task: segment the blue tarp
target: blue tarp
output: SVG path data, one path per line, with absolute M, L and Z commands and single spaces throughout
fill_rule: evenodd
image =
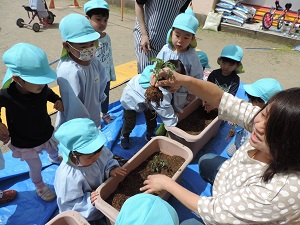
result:
M 5 162 L 5 169 L 0 171 L 0 190 L 14 189 L 18 191 L 18 196 L 13 201 L 0 205 L 0 224 L 15 225 L 19 225 L 23 224 L 30 225 L 43 225 L 57 214 L 57 206 L 56 201 L 50 202 L 45 202 L 40 199 L 35 192 L 35 188 L 29 177 L 28 173 L 29 169 L 27 163 L 19 160 L 12 157 L 11 151 L 4 154 Z M 137 123 L 131 135 L 132 148 L 129 150 L 125 150 L 120 147 L 119 135 L 123 122 L 122 118 L 123 114 L 122 107 L 119 101 L 109 105 L 109 113 L 116 119 L 108 125 L 102 123 L 102 130 L 107 137 L 107 141 L 106 146 L 115 154 L 121 156 L 125 159 L 129 159 L 140 149 L 146 144 L 144 136 L 146 129 L 144 114 L 139 114 L 137 118 Z M 179 183 L 183 186 L 195 193 L 200 195 L 207 196 L 211 195 L 211 186 L 202 180 L 199 174 L 197 161 L 199 157 L 198 154 L 185 170 Z M 232 127 L 226 122 L 223 122 L 216 136 L 203 148 L 199 154 L 203 152 L 214 152 L 228 158 L 226 151 L 227 146 L 234 141 L 234 138 L 230 140 L 227 138 L 228 132 Z M 42 174 L 45 183 L 49 185 L 54 190 L 53 185 L 55 173 L 58 166 L 50 163 L 46 152 L 40 156 L 43 165 Z M 172 196 L 168 201 L 176 210 L 181 221 L 188 218 L 197 216 L 186 208 Z M 247 99 L 241 86 L 237 94 L 240 98 Z

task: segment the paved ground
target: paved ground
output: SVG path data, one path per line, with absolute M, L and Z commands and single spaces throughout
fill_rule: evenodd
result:
M 244 50 L 244 55 L 243 62 L 246 72 L 240 75 L 242 83 L 250 83 L 264 77 L 271 77 L 280 81 L 285 89 L 296 86 L 300 86 L 300 77 L 298 74 L 300 52 L 291 50 L 293 46 L 288 46 L 276 43 L 271 39 L 267 41 L 258 40 L 235 34 L 220 32 L 203 31 L 199 28 L 197 35 L 198 47 L 207 53 L 209 57 L 210 63 L 213 69 L 218 67 L 216 60 L 225 45 L 233 43 L 240 45 Z M 28 28 L 18 28 L 16 25 L 16 20 L 21 17 L 27 22 L 28 20 L 26 11 L 22 7 L 23 4 L 28 4 L 28 0 L 21 1 L 1 0 L 0 7 L 0 13 L 1 17 L 0 24 L 0 56 L 13 45 L 19 42 L 27 42 L 41 47 L 47 54 L 50 62 L 59 58 L 61 50 L 61 37 L 59 33 L 58 26 L 59 21 L 66 15 L 70 13 L 83 13 L 83 8 L 78 8 L 70 7 L 74 2 L 70 0 L 55 0 L 55 9 L 50 9 L 56 16 L 54 23 L 50 28 L 44 29 L 36 33 Z M 114 61 L 115 66 L 134 60 L 135 58 L 132 35 L 132 31 L 134 26 L 135 15 L 133 10 L 125 9 L 123 22 L 121 19 L 121 9 L 115 6 L 111 6 L 110 16 L 107 31 L 111 35 Z M 124 85 L 122 85 L 111 91 L 111 103 L 120 98 Z M 0 82 L 1 82 L 6 70 L 5 66 L 1 60 L 0 65 Z M 246 48 L 277 48 L 286 50 L 250 50 Z M 81 5 L 86 1 L 82 0 L 78 3 Z M 57 85 L 53 82 L 52 86 Z M 53 65 L 54 70 L 56 65 Z

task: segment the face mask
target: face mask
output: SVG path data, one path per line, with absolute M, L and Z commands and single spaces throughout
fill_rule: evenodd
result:
M 86 48 L 82 50 L 81 51 L 75 48 L 71 45 L 69 44 L 70 47 L 74 49 L 80 53 L 80 55 L 81 56 L 77 57 L 73 54 L 75 57 L 82 61 L 87 61 L 91 60 L 94 56 L 96 51 L 96 46 L 91 46 L 93 47 Z

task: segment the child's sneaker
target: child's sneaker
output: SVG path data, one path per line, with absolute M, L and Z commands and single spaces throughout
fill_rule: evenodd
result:
M 166 136 L 167 130 L 166 130 L 164 125 L 162 122 L 156 132 L 156 135 L 159 136 Z
M 60 164 L 62 162 L 63 158 L 63 157 L 59 152 L 58 155 L 55 159 L 51 158 L 50 158 L 49 154 L 48 157 L 51 163 L 58 164 Z
M 148 141 L 149 141 L 156 136 L 154 133 L 149 133 L 147 132 L 145 136 L 145 140 Z
M 121 140 L 120 147 L 124 149 L 130 149 L 130 144 L 129 137 L 125 137 L 121 136 L 120 138 Z
M 105 123 L 108 124 L 113 120 L 115 119 L 113 118 L 108 114 L 103 114 L 102 118 Z
M 232 144 L 229 146 L 228 145 L 227 152 L 227 153 L 230 157 L 234 155 L 233 154 L 237 151 L 236 145 L 234 143 Z
M 13 190 L 6 190 L 4 191 L 0 191 L 0 204 L 5 203 L 11 201 L 16 197 L 17 193 L 17 191 Z
M 38 195 L 39 196 L 43 199 L 41 200 L 48 201 L 46 202 L 51 201 L 52 201 L 56 198 L 56 194 L 46 185 L 41 189 L 36 189 L 36 191 Z

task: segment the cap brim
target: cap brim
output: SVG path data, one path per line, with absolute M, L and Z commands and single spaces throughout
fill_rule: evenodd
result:
M 67 41 L 73 43 L 85 43 L 95 41 L 100 38 L 100 34 L 99 33 L 95 31 L 95 32 L 88 34 L 75 38 L 68 39 Z
M 259 97 L 259 94 L 257 93 L 256 92 L 251 86 L 251 84 L 244 84 L 243 87 L 246 93 L 247 93 L 252 96 L 257 97 Z

